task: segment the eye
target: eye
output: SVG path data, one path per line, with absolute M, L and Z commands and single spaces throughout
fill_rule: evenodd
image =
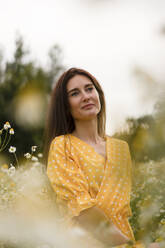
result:
M 77 96 L 78 94 L 78 92 L 75 92 L 71 93 L 71 96 Z
M 87 91 L 92 91 L 93 89 L 93 87 L 89 87 L 88 89 L 87 87 Z

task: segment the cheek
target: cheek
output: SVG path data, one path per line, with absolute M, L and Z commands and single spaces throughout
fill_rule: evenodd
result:
M 70 100 L 68 101 L 70 109 L 71 112 L 75 112 L 78 106 L 77 101 L 75 100 Z

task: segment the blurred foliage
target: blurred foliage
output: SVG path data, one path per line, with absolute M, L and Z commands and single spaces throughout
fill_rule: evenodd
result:
M 161 247 L 165 247 L 165 190 L 164 192 L 165 184 L 165 108 L 165 97 L 164 99 L 165 92 L 164 85 L 156 85 L 154 79 L 148 73 L 137 71 L 142 75 L 140 85 L 142 87 L 144 82 L 144 88 L 140 89 L 143 92 L 142 97 L 144 101 L 143 104 L 149 100 L 149 101 L 157 95 L 152 115 L 145 115 L 138 118 L 127 118 L 125 128 L 121 131 L 114 134 L 114 137 L 122 139 L 127 141 L 129 145 L 132 157 L 133 165 L 133 187 L 131 201 L 131 205 L 133 216 L 129 219 L 137 240 L 142 240 L 147 244 L 153 241 L 160 242 L 164 242 Z M 143 90 L 150 93 L 144 94 Z M 161 90 L 159 91 L 159 86 Z
M 131 201 L 131 206 L 133 214 L 130 220 L 137 240 L 143 240 L 147 242 L 156 241 L 154 240 L 161 241 L 165 241 L 165 193 L 164 189 L 165 185 L 165 159 L 160 160 L 162 161 L 156 162 L 152 160 L 146 163 L 138 163 L 134 164 L 133 171 L 133 187 Z
M 137 91 L 139 91 L 141 95 L 141 100 L 144 105 L 153 101 L 154 105 L 152 114 L 142 116 L 138 118 L 127 118 L 125 128 L 121 131 L 115 133 L 114 137 L 123 139 L 127 141 L 130 147 L 132 159 L 137 162 L 146 162 L 152 160 L 159 161 L 164 157 L 165 141 L 165 102 L 164 98 L 165 92 L 165 86 L 158 84 L 154 78 L 150 75 L 144 71 L 138 68 L 134 70 L 135 77 L 138 77 Z
M 5 247 L 32 247 L 46 248 L 57 247 L 66 247 L 66 242 L 63 244 L 63 232 L 60 237 L 60 225 L 64 220 L 59 213 L 58 205 L 56 203 L 56 196 L 45 173 L 45 166 L 39 162 L 28 160 L 27 163 L 22 165 L 16 169 L 5 164 L 0 166 L 0 215 L 1 219 L 0 226 L 0 247 L 4 248 Z M 165 185 L 165 159 L 163 159 L 159 162 L 155 162 L 151 160 L 146 163 L 138 163 L 134 164 L 134 170 L 133 174 L 134 182 L 134 186 L 132 191 L 131 204 L 133 216 L 129 219 L 135 235 L 137 240 L 143 240 L 143 242 L 147 244 L 154 241 L 161 242 L 165 240 L 165 193 L 164 189 Z M 79 230 L 74 233 L 74 238 L 78 241 L 72 245 L 67 247 L 80 247 L 86 247 L 86 245 L 80 245 L 80 236 L 85 241 L 87 237 L 84 237 L 82 232 Z M 107 225 L 101 226 L 95 228 L 100 228 L 100 232 L 106 231 Z M 68 236 L 68 242 L 73 242 L 72 237 Z M 74 228 L 69 229 L 74 232 Z M 27 237 L 26 233 L 31 233 Z M 6 226 L 6 228 L 2 228 L 2 226 Z M 100 247 L 98 246 L 91 246 L 92 247 Z M 65 236 L 67 233 L 65 229 Z
M 48 68 L 43 68 L 29 58 L 30 53 L 25 48 L 23 38 L 18 36 L 15 43 L 15 51 L 12 60 L 5 63 L 1 52 L 0 57 L 0 117 L 1 123 L 10 122 L 17 134 L 14 140 L 14 144 L 10 143 L 18 148 L 18 158 L 22 155 L 33 145 L 38 145 L 42 151 L 43 145 L 43 134 L 45 122 L 47 103 L 52 86 L 58 76 L 64 69 L 61 63 L 61 49 L 56 45 L 51 48 L 49 52 L 49 61 Z
M 127 119 L 127 125 L 128 129 L 129 130 L 118 133 L 117 132 L 114 136 L 122 139 L 127 141 L 129 144 L 131 152 L 132 158 L 133 160 L 141 162 L 148 161 L 151 159 L 154 160 L 158 160 L 164 157 L 165 139 L 165 127 L 163 119 L 159 121 L 158 121 L 157 117 L 149 115 L 147 116 L 147 115 L 136 119 L 132 118 Z

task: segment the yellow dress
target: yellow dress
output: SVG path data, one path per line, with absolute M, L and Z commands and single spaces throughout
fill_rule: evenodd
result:
M 81 211 L 94 206 L 98 207 L 104 212 L 105 216 L 113 222 L 126 237 L 135 242 L 135 241 L 132 229 L 128 221 L 128 217 L 131 216 L 130 202 L 131 180 L 131 159 L 128 144 L 124 141 L 106 136 L 106 159 L 95 151 L 94 148 L 78 138 L 70 134 L 57 136 L 51 143 L 48 159 L 47 175 L 57 195 L 57 200 L 64 200 L 70 211 L 72 217 L 79 215 Z M 142 244 L 138 243 L 132 247 L 144 247 Z M 123 245 L 117 247 L 128 247 Z

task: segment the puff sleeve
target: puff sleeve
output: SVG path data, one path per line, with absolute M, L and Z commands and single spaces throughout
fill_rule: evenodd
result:
M 69 147 L 67 147 L 66 142 L 64 136 L 57 136 L 51 143 L 49 152 L 48 161 L 47 174 L 53 188 L 57 196 L 57 200 L 63 200 L 66 204 L 71 213 L 72 216 L 78 216 L 81 211 L 85 209 L 89 208 L 95 205 L 96 199 L 92 199 L 88 191 L 89 190 L 88 186 L 88 182 L 87 182 L 83 173 L 79 166 L 78 162 L 75 155 L 69 151 Z

